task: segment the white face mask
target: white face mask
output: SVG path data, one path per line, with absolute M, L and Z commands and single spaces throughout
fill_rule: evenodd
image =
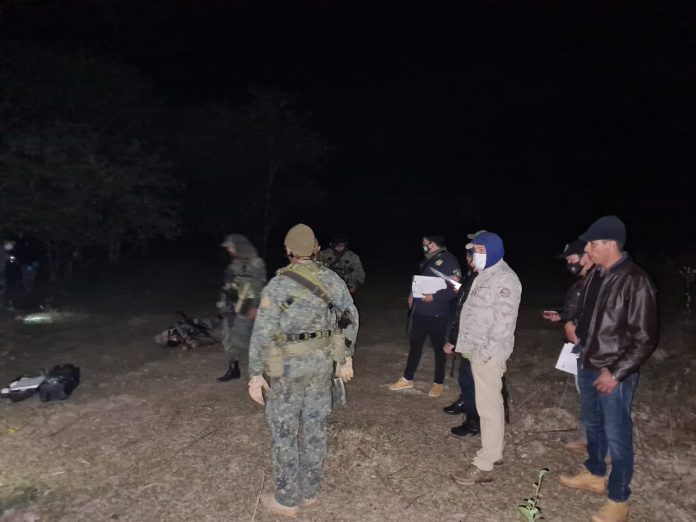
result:
M 480 253 L 474 252 L 473 255 L 473 262 L 476 269 L 480 272 L 484 270 L 486 266 L 486 262 L 487 258 L 486 253 Z

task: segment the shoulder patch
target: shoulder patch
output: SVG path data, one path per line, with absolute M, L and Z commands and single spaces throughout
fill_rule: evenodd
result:
M 440 266 L 445 262 L 441 259 L 438 259 L 435 263 L 435 266 Z
M 510 297 L 511 293 L 511 291 L 507 288 L 502 288 L 499 293 L 502 297 L 506 298 Z

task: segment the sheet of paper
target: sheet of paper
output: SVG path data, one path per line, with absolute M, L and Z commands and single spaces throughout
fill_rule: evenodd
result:
M 571 352 L 574 347 L 574 343 L 565 343 L 563 346 L 556 364 L 555 368 L 565 372 L 577 375 L 577 359 L 578 355 Z
M 434 273 L 439 277 L 443 279 L 447 282 L 452 285 L 456 292 L 457 291 L 458 291 L 462 284 L 456 281 L 452 278 L 439 271 L 434 268 L 430 267 L 430 270 Z
M 440 290 L 446 289 L 447 286 L 446 281 L 438 277 L 421 276 L 415 275 L 412 282 L 412 294 L 414 298 L 421 298 L 425 295 L 433 294 Z
M 32 388 L 36 388 L 44 382 L 45 379 L 42 375 L 37 377 L 23 377 L 16 381 L 15 381 L 8 386 L 12 390 L 23 390 Z

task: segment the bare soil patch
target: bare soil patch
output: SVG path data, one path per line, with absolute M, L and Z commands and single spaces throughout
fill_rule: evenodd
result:
M 222 384 L 214 380 L 224 369 L 225 357 L 218 345 L 189 351 L 158 349 L 151 338 L 173 320 L 173 311 L 181 307 L 193 314 L 206 315 L 215 296 L 212 282 L 185 296 L 165 284 L 110 288 L 107 294 L 92 293 L 64 305 L 88 317 L 68 323 L 28 327 L 7 316 L 0 323 L 0 378 L 5 384 L 21 373 L 68 361 L 81 367 L 84 380 L 68 401 L 43 403 L 34 397 L 20 403 L 0 402 L 0 521 L 31 521 L 274 520 L 256 507 L 260 486 L 271 489 L 270 438 L 263 411 L 247 397 L 245 380 Z M 444 395 L 436 400 L 427 396 L 433 372 L 433 356 L 426 347 L 414 390 L 391 392 L 386 387 L 403 371 L 407 350 L 403 297 L 386 285 L 366 289 L 359 297 L 363 322 L 355 365 L 357 378 L 349 385 L 349 405 L 331 415 L 329 452 L 319 503 L 302 511 L 300 521 L 521 521 L 515 506 L 532 494 L 538 468 L 548 467 L 541 504 L 547 520 L 586 521 L 604 500 L 596 495 L 568 490 L 557 484 L 558 475 L 581 464 L 583 456 L 563 449 L 563 439 L 572 438 L 577 424 L 578 402 L 572 379 L 553 368 L 561 342 L 559 329 L 543 322 L 537 309 L 522 308 L 516 347 L 507 372 L 513 417 L 506 434 L 505 465 L 496 471 L 494 484 L 465 490 L 450 479 L 450 473 L 467 465 L 479 445 L 479 439 L 458 439 L 448 429 L 462 421 L 441 412 L 458 394 L 456 380 L 448 375 Z M 665 327 L 659 355 L 645 365 L 635 405 L 636 471 L 633 483 L 632 520 L 693 521 L 696 510 L 696 433 L 693 326 L 674 320 Z

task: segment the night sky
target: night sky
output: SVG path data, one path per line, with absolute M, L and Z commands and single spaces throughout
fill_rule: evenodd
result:
M 375 263 L 391 256 L 418 256 L 420 233 L 440 231 L 460 253 L 467 233 L 481 228 L 497 231 L 504 238 L 512 262 L 525 263 L 531 256 L 548 259 L 602 214 L 617 213 L 628 223 L 629 247 L 649 259 L 654 236 L 668 235 L 667 249 L 678 251 L 693 247 L 696 219 L 694 214 L 696 150 L 694 94 L 696 85 L 696 34 L 693 2 L 528 2 L 308 1 L 263 2 L 151 1 L 19 2 L 5 10 L 1 28 L 10 35 L 51 45 L 92 47 L 140 68 L 169 107 L 184 107 L 215 100 L 244 104 L 250 79 L 297 94 L 299 107 L 312 113 L 311 124 L 333 147 L 316 175 L 318 184 L 328 193 L 331 203 L 315 227 L 326 243 L 334 230 L 348 232 L 355 250 Z

